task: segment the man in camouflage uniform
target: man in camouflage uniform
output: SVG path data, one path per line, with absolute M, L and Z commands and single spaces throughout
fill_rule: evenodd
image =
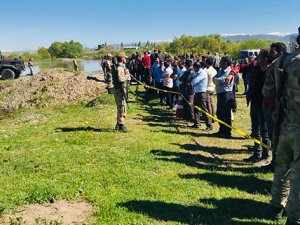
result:
M 275 162 L 275 170 L 271 192 L 272 194 L 271 206 L 274 219 L 281 219 L 284 207 L 287 215 L 287 221 L 286 225 L 300 224 L 300 137 L 300 61 L 300 49 L 298 48 L 285 59 L 283 63 L 283 69 L 287 72 L 286 100 L 286 104 L 284 120 L 281 129 L 277 150 L 277 156 Z M 298 44 L 300 44 L 300 34 L 297 39 Z
M 107 84 L 107 87 L 109 94 L 110 92 L 111 91 L 113 87 L 112 72 L 112 57 L 114 57 L 110 54 L 107 55 L 105 60 L 103 60 L 102 65 L 103 70 L 104 74 L 104 79 Z
M 286 50 L 286 47 L 284 43 L 278 43 L 273 43 L 270 47 L 269 54 L 270 60 L 270 64 L 266 72 L 266 77 L 264 85 L 262 91 L 264 97 L 263 106 L 264 118 L 266 122 L 267 127 L 269 136 L 271 139 L 273 136 L 273 114 L 275 110 L 276 100 L 276 96 L 278 89 L 278 79 L 279 74 L 278 70 L 279 64 L 281 57 Z M 274 165 L 276 154 L 276 148 L 274 148 L 272 152 L 272 160 L 270 164 L 261 168 L 268 170 L 274 171 Z
M 126 111 L 127 107 L 126 100 L 126 83 L 128 80 L 130 76 L 128 69 L 125 68 L 125 64 L 127 56 L 126 57 L 125 53 L 122 52 L 118 54 L 117 58 L 118 64 L 114 67 L 112 75 L 113 75 L 113 82 L 115 91 L 114 92 L 115 101 L 117 106 L 117 123 L 115 129 L 125 133 L 129 132 L 124 125 L 126 116 Z

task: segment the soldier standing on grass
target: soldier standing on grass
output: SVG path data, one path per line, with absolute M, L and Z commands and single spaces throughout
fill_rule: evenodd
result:
M 29 75 L 32 76 L 33 75 L 33 71 L 32 66 L 33 68 L 33 61 L 31 57 L 28 61 L 28 67 L 30 71 Z
M 113 84 L 112 69 L 112 64 L 113 64 L 112 60 L 113 56 L 110 54 L 107 55 L 107 61 L 106 59 L 103 63 L 103 67 L 105 72 L 105 81 L 107 84 L 107 88 L 109 93 L 111 93 L 112 90 L 114 86 Z
M 78 64 L 76 59 L 73 59 L 73 64 L 75 72 L 78 72 Z
M 113 82 L 115 91 L 114 94 L 115 100 L 117 107 L 117 123 L 115 129 L 122 132 L 126 133 L 129 132 L 126 128 L 124 124 L 125 122 L 127 105 L 126 100 L 127 102 L 126 89 L 126 83 L 128 80 L 130 76 L 129 71 L 125 68 L 125 64 L 127 56 L 126 56 L 124 52 L 122 52 L 118 54 L 117 59 L 118 64 L 115 66 L 112 73 L 113 77 Z
M 278 68 L 280 75 L 287 76 L 286 88 L 286 92 L 282 97 L 284 111 L 283 122 L 281 125 L 279 140 L 277 147 L 277 156 L 275 160 L 275 170 L 271 192 L 272 194 L 271 206 L 272 218 L 281 220 L 284 208 L 287 216 L 286 225 L 293 225 L 300 224 L 300 137 L 299 139 L 300 133 L 300 48 L 298 48 L 290 54 L 286 59 L 280 59 L 281 61 Z M 297 38 L 297 42 L 300 46 L 300 27 L 298 28 L 299 34 Z

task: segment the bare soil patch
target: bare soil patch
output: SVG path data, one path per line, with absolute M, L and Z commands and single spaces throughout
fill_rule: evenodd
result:
M 99 96 L 100 95 L 105 92 L 105 85 L 103 81 L 103 74 L 100 73 L 96 74 L 90 74 L 83 72 L 76 74 L 72 72 L 68 72 L 61 69 L 50 69 L 33 76 L 20 77 L 8 85 L 2 84 L 0 87 L 0 108 L 2 111 L 9 112 L 15 111 L 22 108 L 46 107 L 52 105 L 65 105 L 72 104 L 87 100 L 87 101 Z
M 68 225 L 83 225 L 90 221 L 92 217 L 93 213 L 93 207 L 89 203 L 82 201 L 73 201 L 61 200 L 53 203 L 41 204 L 33 204 L 20 207 L 13 212 L 6 214 L 0 223 L 4 225 L 9 225 L 13 224 L 20 225 L 61 225 L 59 224 Z

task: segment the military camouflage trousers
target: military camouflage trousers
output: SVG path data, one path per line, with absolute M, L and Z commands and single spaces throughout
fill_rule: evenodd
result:
M 121 89 L 115 89 L 115 93 L 114 94 L 115 100 L 117 107 L 117 123 L 120 124 L 124 124 L 126 116 L 126 111 L 127 107 L 125 98 L 124 97 L 122 91 L 121 93 Z
M 271 204 L 278 208 L 285 208 L 288 219 L 296 224 L 300 224 L 300 137 L 300 127 L 286 126 L 281 129 L 281 133 L 278 144 L 277 149 L 277 156 L 275 162 L 275 170 L 271 192 L 272 196 Z

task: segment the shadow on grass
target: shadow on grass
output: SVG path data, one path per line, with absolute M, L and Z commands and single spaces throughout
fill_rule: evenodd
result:
M 94 128 L 89 126 L 87 127 L 80 127 L 68 128 L 70 127 L 57 128 L 56 127 L 55 132 L 73 132 L 84 131 L 101 132 L 114 132 L 114 130 L 113 129 L 103 128 Z
M 138 114 L 139 118 L 140 119 L 148 123 L 152 123 L 152 127 L 156 123 L 157 126 L 174 127 L 174 125 L 166 125 L 169 124 L 173 119 L 173 112 L 163 108 L 159 106 L 159 102 L 158 104 L 159 99 L 158 95 L 154 93 L 140 92 L 138 92 L 138 98 L 139 102 L 143 105 L 143 110 L 149 114 L 151 114 L 146 116 L 144 115 Z M 163 125 L 159 124 L 159 122 L 162 123 L 167 123 Z M 154 101 L 156 100 L 157 102 Z
M 227 198 L 220 200 L 210 198 L 208 199 L 203 199 L 199 200 L 200 206 L 188 206 L 175 203 L 168 203 L 160 201 L 140 200 L 134 200 L 123 203 L 119 203 L 118 206 L 127 208 L 129 211 L 143 214 L 156 220 L 163 221 L 170 221 L 188 224 L 225 225 L 236 225 L 240 224 L 255 225 L 267 224 L 258 220 L 264 219 L 266 212 L 270 206 L 266 203 L 248 199 Z M 241 221 L 243 220 L 249 220 L 247 221 Z
M 181 178 L 186 179 L 191 179 L 204 180 L 208 182 L 213 185 L 217 185 L 219 187 L 226 187 L 241 190 L 251 194 L 256 194 L 258 193 L 263 195 L 265 194 L 269 194 L 271 189 L 272 181 L 270 181 L 262 180 L 254 176 L 229 175 L 225 174 L 211 173 L 205 173 L 203 174 L 190 174 L 180 175 Z
M 158 113 L 158 114 L 154 114 L 149 116 L 139 115 L 139 119 L 141 119 L 143 121 L 147 122 L 147 124 L 150 123 L 156 123 L 157 126 L 163 125 L 159 123 L 162 123 L 169 124 L 170 120 L 171 120 L 173 119 L 169 116 L 171 115 L 165 114 L 165 117 L 160 116 L 158 115 L 166 112 L 160 112 Z
M 245 150 L 232 149 L 216 147 L 208 146 L 204 146 L 198 143 L 194 144 L 184 144 L 172 143 L 175 145 L 180 146 L 181 149 L 189 151 L 202 151 L 207 152 L 211 154 L 219 155 L 232 154 L 237 154 L 246 153 L 249 151 Z
M 199 129 L 194 129 L 194 133 L 193 131 L 179 131 L 167 130 L 163 130 L 159 131 L 162 132 L 170 134 L 178 134 L 187 135 L 195 137 L 208 137 L 219 138 L 223 138 L 217 136 L 212 133 L 199 133 L 202 132 L 206 132 Z M 231 138 L 227 140 L 247 140 L 243 137 L 231 137 Z
M 161 157 L 156 158 L 163 161 L 174 162 L 176 162 L 184 164 L 190 166 L 198 168 L 200 162 L 211 164 L 218 164 L 222 162 L 222 160 L 218 158 L 208 157 L 204 156 L 200 154 L 195 154 L 179 152 L 175 152 L 162 150 L 153 150 L 149 152 L 156 155 Z
M 223 159 L 212 154 L 212 158 L 207 156 L 199 154 L 192 154 L 188 152 L 176 152 L 161 150 L 152 150 L 149 152 L 157 156 L 157 160 L 168 162 L 174 162 L 183 164 L 192 167 L 199 169 L 214 171 L 224 171 L 241 172 L 246 174 L 250 174 L 258 172 L 263 172 L 259 168 L 247 167 L 236 167 L 246 165 L 241 160 Z M 231 166 L 234 165 L 235 167 Z
M 170 124 L 158 123 L 152 123 L 150 122 L 146 124 L 151 127 L 160 127 L 165 128 L 169 127 L 176 128 L 185 128 L 185 127 L 184 125 L 176 124 L 168 123 Z

